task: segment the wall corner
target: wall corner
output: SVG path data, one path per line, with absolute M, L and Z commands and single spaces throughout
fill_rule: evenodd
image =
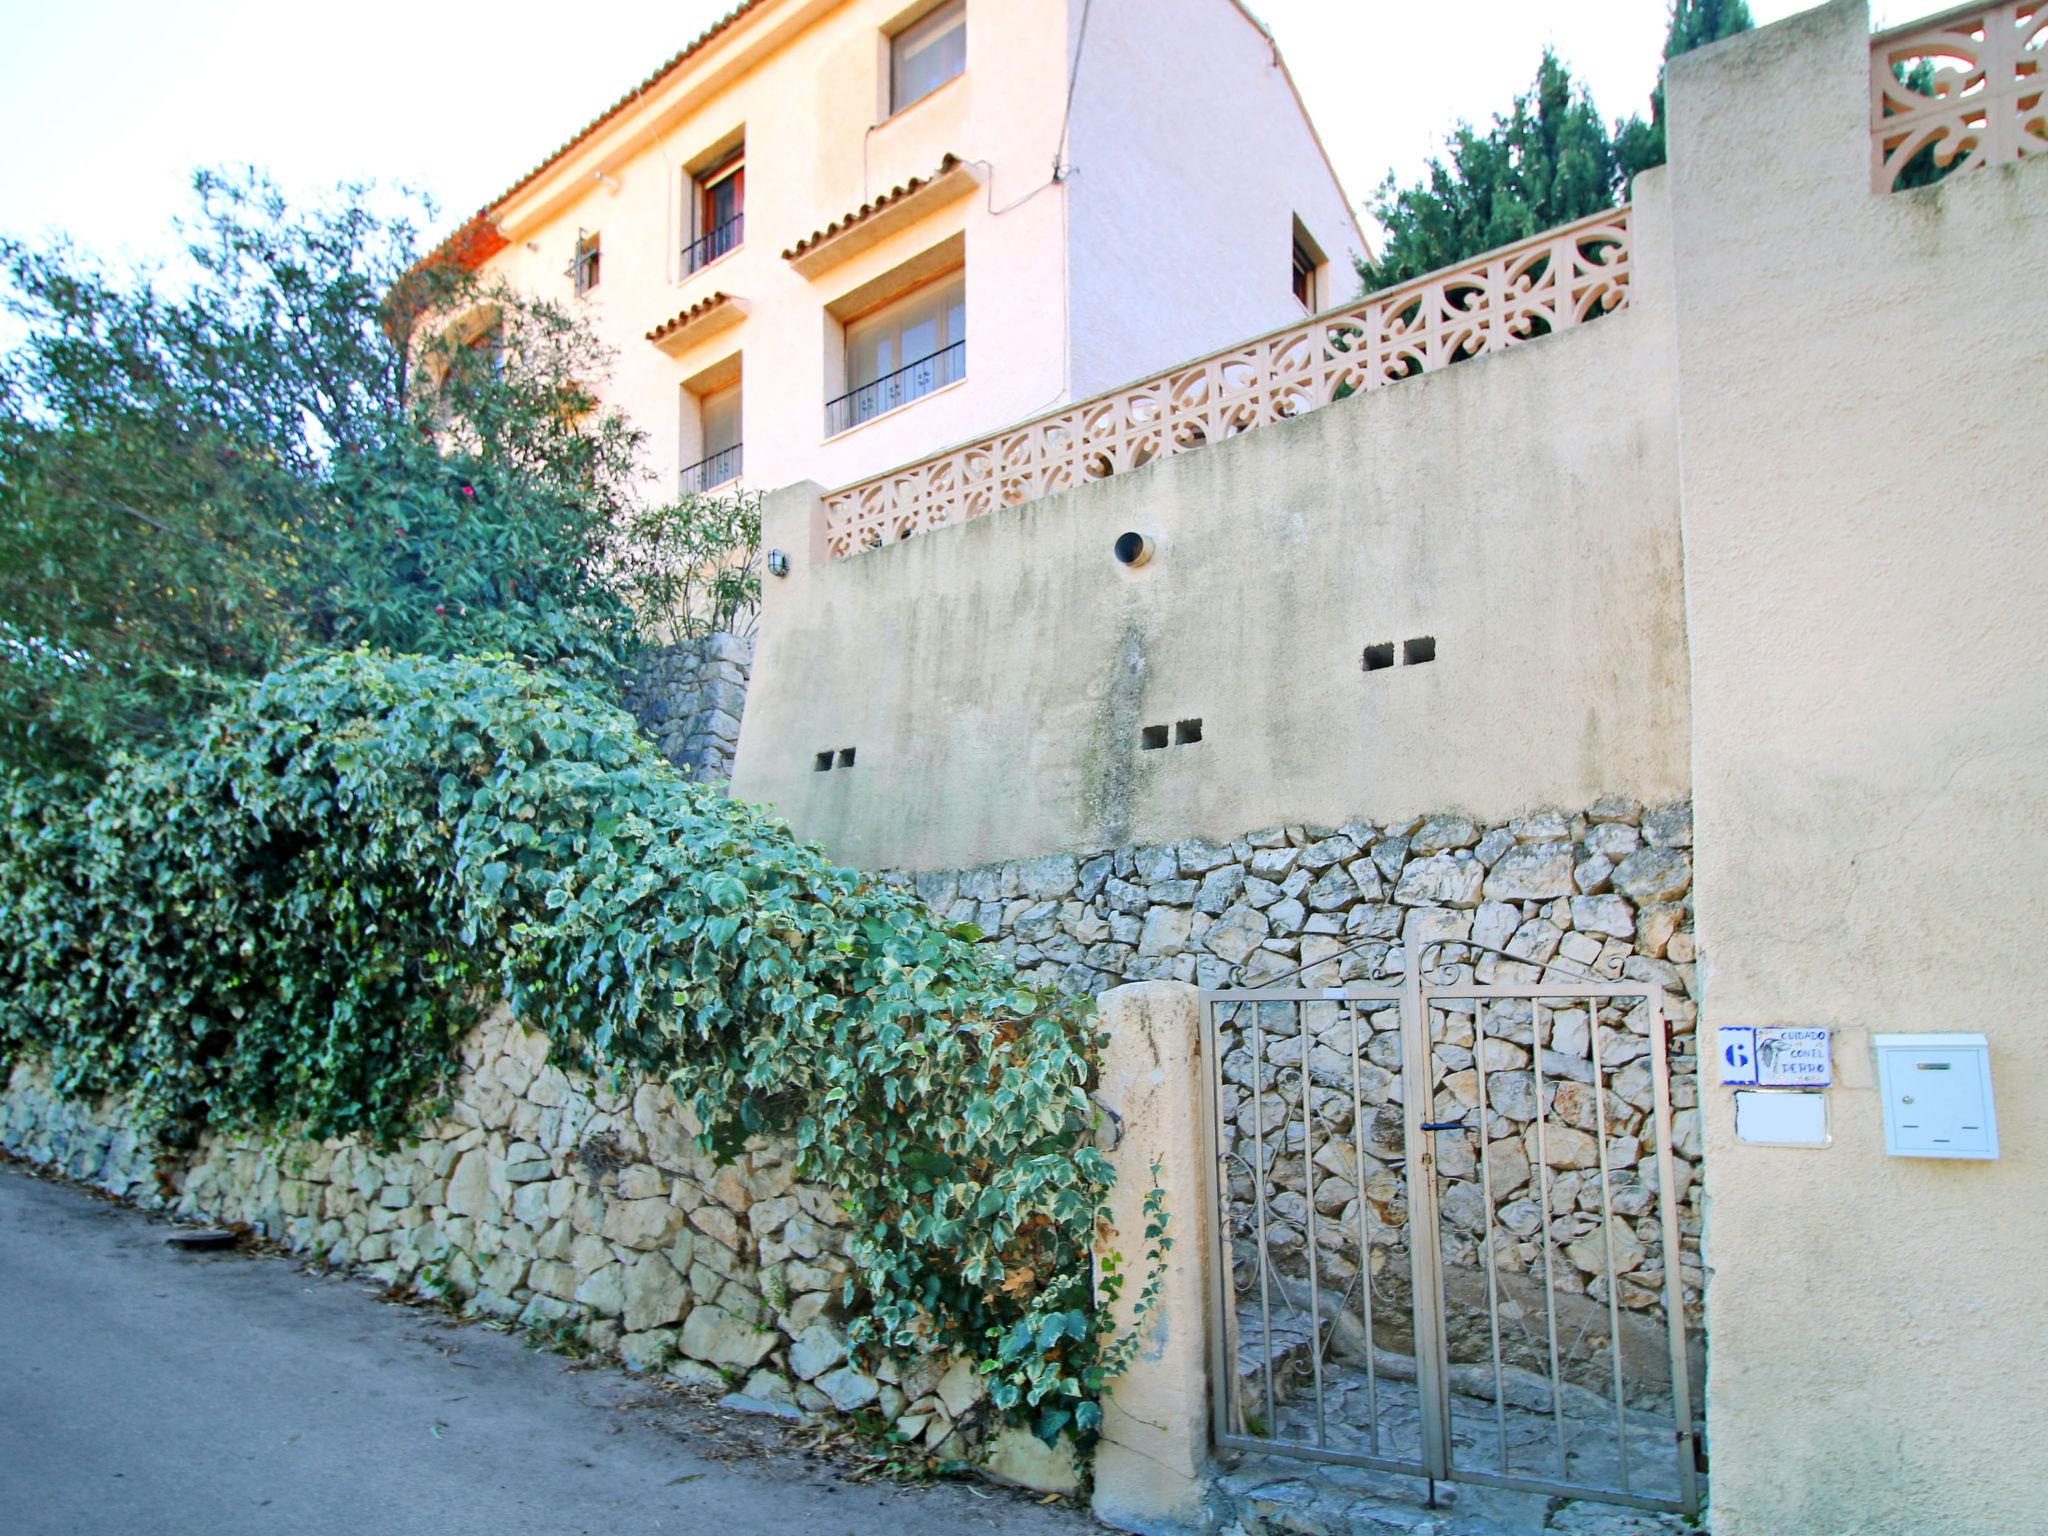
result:
M 785 591 L 786 581 L 826 562 L 823 487 L 812 481 L 801 481 L 769 491 L 762 497 L 762 547 L 764 551 L 780 550 L 789 560 L 790 579 L 768 576 L 764 582 L 763 603 L 764 621 L 772 600 L 771 595 Z
M 746 714 L 742 719 L 731 765 L 733 797 L 759 800 L 763 786 L 773 781 L 749 770 L 753 760 L 775 733 L 773 725 L 783 695 L 776 684 L 795 660 L 786 653 L 793 634 L 801 631 L 785 618 L 803 605 L 812 573 L 825 562 L 823 488 L 814 482 L 802 481 L 764 493 L 761 506 L 761 594 Z M 770 558 L 778 554 L 787 560 L 786 575 L 777 575 L 765 568 Z

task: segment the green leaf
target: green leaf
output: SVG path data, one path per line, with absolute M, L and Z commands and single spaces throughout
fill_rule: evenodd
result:
M 1029 1424 L 1085 1427 L 1081 1410 L 1118 1365 L 1129 1336 L 1099 1337 L 1093 1266 L 1110 1165 L 1089 1143 L 1096 1039 L 1070 1003 L 1021 987 L 1001 956 L 940 926 L 910 892 L 834 867 L 770 816 L 682 780 L 600 690 L 514 661 L 360 652 L 307 656 L 211 708 L 185 745 L 122 759 L 101 781 L 0 777 L 0 906 L 23 939 L 0 957 L 0 1052 L 60 1063 L 66 1093 L 132 1093 L 151 1111 L 230 1131 L 390 1140 L 418 1130 L 459 1072 L 463 1039 L 498 994 L 586 1094 L 663 1082 L 702 1124 L 701 1148 L 719 1159 L 748 1154 L 753 1136 L 775 1137 L 805 1190 L 828 1190 L 849 1231 L 844 1303 L 856 1339 L 889 1351 L 963 1351 L 985 1372 L 996 1409 Z M 1162 1193 L 1146 1201 L 1147 1266 L 1169 1241 Z

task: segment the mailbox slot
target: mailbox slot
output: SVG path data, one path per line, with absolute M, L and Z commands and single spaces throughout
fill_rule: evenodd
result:
M 1896 1156 L 1992 1160 L 1999 1157 L 1987 1040 L 1983 1034 L 1941 1033 L 1912 1035 L 1882 1034 L 1874 1037 L 1887 1152 Z

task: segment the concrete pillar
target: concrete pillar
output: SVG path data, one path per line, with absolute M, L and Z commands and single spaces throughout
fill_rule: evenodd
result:
M 1112 1314 L 1125 1327 L 1147 1279 L 1144 1202 L 1155 1183 L 1164 1190 L 1171 1248 L 1159 1299 L 1143 1322 L 1137 1358 L 1104 1394 L 1101 1438 L 1096 1450 L 1093 1511 L 1099 1519 L 1144 1536 L 1180 1536 L 1209 1529 L 1204 1499 L 1208 1447 L 1211 1236 L 1203 1158 L 1201 1036 L 1197 989 L 1184 983 L 1158 981 L 1119 986 L 1100 998 L 1100 1018 L 1107 1038 L 1097 1099 L 1121 1119 L 1121 1137 L 1110 1156 L 1117 1173 L 1110 1206 L 1127 1284 Z
M 803 608 L 812 572 L 824 563 L 822 486 L 805 480 L 767 493 L 761 503 L 761 601 L 745 712 L 733 757 L 730 792 L 735 798 L 771 805 L 785 800 L 775 791 L 787 779 L 778 776 L 775 755 L 789 751 L 789 700 L 801 696 L 808 659 L 803 653 L 803 627 L 790 621 Z M 766 562 L 777 552 L 788 560 L 785 575 L 771 575 Z

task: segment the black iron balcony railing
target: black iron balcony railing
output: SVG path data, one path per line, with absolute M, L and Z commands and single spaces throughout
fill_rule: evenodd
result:
M 684 271 L 693 273 L 742 244 L 744 215 L 738 214 L 684 247 Z
M 737 479 L 742 473 L 743 445 L 737 443 L 680 470 L 679 493 L 683 495 L 699 494 Z
M 965 378 L 966 344 L 964 339 L 859 387 L 827 403 L 825 410 L 825 433 L 829 437 Z

